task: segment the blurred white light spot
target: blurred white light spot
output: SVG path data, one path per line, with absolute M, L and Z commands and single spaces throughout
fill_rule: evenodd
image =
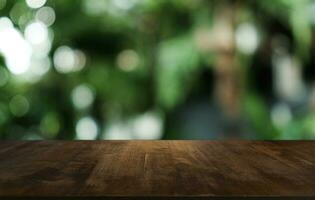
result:
M 137 68 L 139 64 L 139 57 L 137 53 L 133 50 L 125 50 L 120 53 L 119 54 L 117 58 L 117 63 L 118 67 L 124 71 L 131 71 Z
M 116 123 L 114 123 L 109 126 L 105 132 L 104 137 L 104 139 L 109 140 L 128 140 L 135 139 L 132 135 L 130 128 L 128 125 L 120 122 Z
M 258 32 L 254 25 L 247 23 L 243 23 L 237 27 L 236 34 L 236 44 L 239 51 L 245 54 L 249 55 L 254 53 L 258 47 L 259 43 L 259 37 Z
M 36 16 L 35 16 L 37 20 L 42 22 L 47 26 L 51 26 L 55 21 L 56 17 L 54 9 L 50 7 L 43 7 L 41 8 L 36 12 Z
M 136 137 L 137 139 L 152 140 L 157 139 L 161 139 L 162 135 L 162 131 L 163 125 L 161 117 L 156 113 L 152 112 L 148 112 L 138 117 L 133 120 L 133 133 Z
M 106 9 L 108 2 L 108 0 L 86 0 L 84 1 L 83 2 L 83 8 L 86 13 L 90 15 L 98 15 L 103 13 L 107 10 Z
M 1 17 L 0 20 L 0 31 L 7 28 L 12 28 L 13 26 L 13 24 L 9 18 L 5 17 Z
M 51 62 L 49 58 L 47 56 L 46 58 L 38 59 L 34 59 L 32 62 L 30 70 L 33 74 L 40 76 L 42 76 L 48 72 L 51 66 Z
M 33 45 L 38 45 L 44 43 L 48 38 L 48 30 L 45 24 L 39 21 L 35 21 L 37 22 L 33 22 L 28 25 L 27 26 L 25 30 L 25 36 L 26 40 L 30 42 Z
M 134 0 L 112 0 L 112 3 L 118 8 L 124 10 L 128 10 L 132 8 L 134 5 L 135 7 L 136 1 Z
M 104 139 L 113 140 L 129 140 L 133 139 L 150 140 L 160 139 L 162 138 L 163 126 L 163 121 L 161 115 L 155 112 L 148 112 L 144 114 L 143 114 L 131 119 L 126 122 L 116 122 L 109 125 L 104 134 Z
M 31 65 L 28 71 L 23 74 L 23 76 L 20 76 L 19 79 L 33 84 L 39 81 L 49 70 L 51 66 L 51 62 L 49 58 L 48 57 L 40 58 L 33 57 L 31 61 Z
M 57 71 L 61 73 L 68 73 L 78 71 L 82 69 L 85 65 L 86 61 L 86 58 L 84 53 L 78 50 L 74 50 L 67 46 L 60 46 L 56 51 L 53 58 L 54 60 L 54 64 Z
M 7 66 L 12 73 L 17 74 L 21 74 L 25 72 L 29 69 L 31 57 L 32 55 L 32 49 L 28 42 L 24 39 L 22 35 L 18 30 L 13 27 L 12 23 L 8 18 L 4 17 L 0 18 L 0 51 L 4 56 L 6 63 Z
M 26 2 L 29 7 L 34 9 L 39 8 L 45 5 L 46 1 L 47 0 L 26 0 Z
M 67 73 L 72 71 L 74 67 L 75 63 L 75 55 L 73 51 L 70 47 L 64 46 L 62 46 L 57 49 L 54 55 L 54 63 L 57 71 L 63 73 Z
M 73 70 L 78 71 L 82 69 L 83 69 L 86 63 L 86 58 L 85 54 L 81 51 L 79 50 L 75 50 L 74 52 L 76 56 L 76 62 L 75 69 Z
M 283 127 L 289 123 L 292 119 L 292 114 L 290 109 L 288 105 L 281 103 L 283 104 L 278 104 L 273 107 L 271 113 L 271 118 L 274 124 L 278 127 Z
M 32 45 L 33 52 L 33 56 L 37 58 L 43 58 L 47 57 L 47 56 L 49 53 L 51 49 L 51 41 L 52 40 L 48 39 L 46 40 L 42 43 L 37 45 Z
M 85 117 L 81 119 L 77 122 L 76 129 L 77 139 L 84 140 L 91 140 L 96 139 L 98 132 L 98 127 L 95 121 L 90 117 Z
M 85 109 L 87 108 L 93 103 L 94 99 L 94 93 L 89 86 L 83 84 L 78 86 L 72 91 L 72 101 L 75 107 L 79 109 Z
M 274 52 L 272 59 L 273 65 L 274 85 L 274 89 L 277 95 L 285 100 L 287 100 L 295 102 L 300 100 L 304 97 L 305 91 L 306 93 L 302 75 L 300 63 L 297 59 L 292 58 L 289 54 L 285 53 L 280 53 Z
M 13 115 L 20 117 L 24 115 L 28 112 L 30 106 L 28 101 L 24 96 L 20 95 L 17 95 L 13 97 L 10 102 L 9 105 L 10 110 Z
M 0 87 L 1 87 L 7 84 L 7 83 L 9 79 L 9 75 L 7 71 L 3 68 L 0 68 Z

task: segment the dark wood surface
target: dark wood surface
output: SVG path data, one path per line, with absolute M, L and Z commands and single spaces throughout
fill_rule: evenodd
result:
M 169 197 L 213 198 L 224 197 L 315 197 L 315 142 L 284 142 L 214 141 L 114 141 L 110 142 L 102 141 L 75 141 L 71 142 L 51 141 L 37 141 L 25 142 L 0 142 L 0 199 L 36 197 L 41 199 L 48 197 L 73 199 L 87 197 L 87 199 L 99 198 L 130 197 Z

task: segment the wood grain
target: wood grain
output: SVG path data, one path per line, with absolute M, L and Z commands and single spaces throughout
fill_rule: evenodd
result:
M 0 199 L 17 198 L 25 199 L 30 198 L 80 199 L 84 198 L 111 199 L 117 197 L 136 198 L 140 197 L 173 198 L 179 197 L 198 198 L 243 197 L 306 197 L 311 198 L 315 196 L 315 142 L 299 141 L 294 142 L 284 141 L 280 142 L 238 141 L 104 141 L 35 141 L 29 142 L 24 141 L 20 142 L 0 142 Z

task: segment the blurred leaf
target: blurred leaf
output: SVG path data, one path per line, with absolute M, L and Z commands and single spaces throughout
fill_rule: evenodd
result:
M 308 54 L 310 54 L 309 50 L 311 46 L 311 24 L 309 18 L 309 14 L 310 13 L 306 12 L 309 4 L 308 5 L 309 0 L 300 0 L 298 1 L 294 1 L 292 2 L 293 8 L 291 14 L 291 19 L 290 19 L 295 40 L 296 46 L 296 52 L 303 60 L 307 60 L 310 55 Z
M 273 125 L 270 119 L 270 117 L 268 111 L 269 110 L 266 105 L 261 98 L 256 95 L 252 94 L 250 94 L 245 97 L 244 102 L 244 106 L 246 114 L 249 118 L 250 122 L 255 129 L 259 133 L 258 138 L 263 139 L 276 139 L 279 135 L 278 131 L 276 129 Z
M 157 76 L 158 74 L 157 82 L 157 86 L 158 102 L 164 107 L 169 108 L 173 107 L 183 100 L 187 93 L 189 83 L 193 78 L 193 74 L 199 67 L 199 57 L 198 52 L 194 45 L 193 41 L 190 35 L 186 35 L 166 41 L 160 44 L 160 48 L 158 61 Z

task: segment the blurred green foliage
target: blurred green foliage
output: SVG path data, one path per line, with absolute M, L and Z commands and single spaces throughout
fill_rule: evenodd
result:
M 193 139 L 234 138 L 269 139 L 313 139 L 315 135 L 315 121 L 314 56 L 315 1 L 311 0 L 210 0 L 47 0 L 0 0 L 0 139 Z M 14 34 L 6 34 L 9 29 Z M 26 50 L 30 47 L 30 57 Z

